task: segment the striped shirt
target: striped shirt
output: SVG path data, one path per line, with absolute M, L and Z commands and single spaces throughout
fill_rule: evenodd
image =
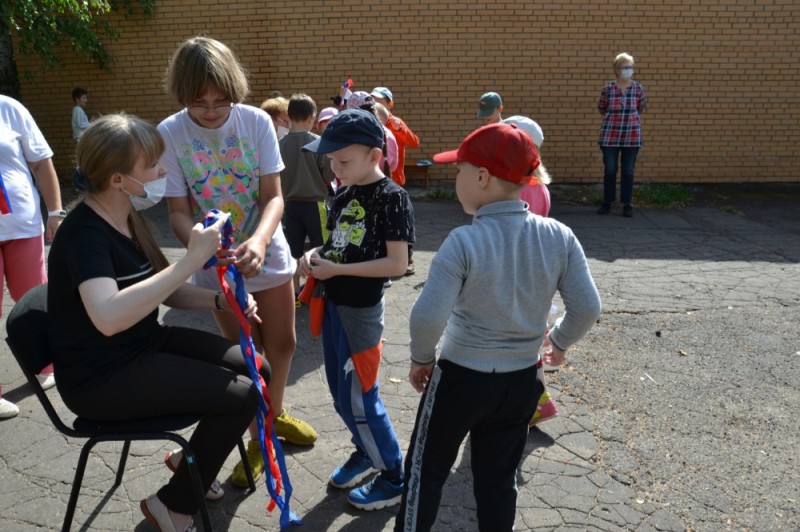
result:
M 624 91 L 613 81 L 603 87 L 598 104 L 598 109 L 603 116 L 598 145 L 605 147 L 639 147 L 643 146 L 641 130 L 640 113 L 646 109 L 646 97 L 643 87 L 635 81 Z

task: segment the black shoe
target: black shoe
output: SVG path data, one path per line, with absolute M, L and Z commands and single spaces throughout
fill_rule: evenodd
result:
M 629 203 L 628 205 L 624 205 L 623 210 L 623 214 L 622 212 L 623 217 L 625 217 L 629 218 L 633 217 L 633 211 L 632 207 Z
M 611 206 L 611 205 L 607 203 L 603 203 L 599 209 L 597 210 L 597 214 L 602 215 L 608 214 L 610 212 Z

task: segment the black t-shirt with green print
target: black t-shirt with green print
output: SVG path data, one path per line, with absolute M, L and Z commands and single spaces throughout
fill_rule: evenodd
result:
M 328 222 L 330 236 L 322 251 L 323 258 L 345 264 L 370 261 L 388 256 L 386 242 L 402 241 L 413 243 L 415 239 L 413 209 L 407 192 L 387 177 L 374 183 L 362 186 L 351 186 L 339 192 L 334 199 Z M 383 285 L 387 278 L 375 277 L 336 276 L 325 281 L 328 299 L 340 306 L 367 307 L 376 305 L 383 296 Z

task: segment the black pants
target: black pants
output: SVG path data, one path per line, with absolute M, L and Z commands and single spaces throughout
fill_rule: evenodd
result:
M 215 334 L 181 327 L 168 327 L 163 342 L 156 352 L 142 355 L 126 365 L 116 368 L 101 385 L 77 392 L 60 390 L 67 405 L 79 416 L 99 420 L 129 420 L 148 417 L 189 414 L 198 414 L 202 417 L 190 439 L 205 491 L 209 488 L 227 458 L 254 417 L 258 407 L 259 393 L 250 380 L 240 347 Z M 191 515 L 198 510 L 193 494 L 187 463 L 183 461 L 168 483 L 158 491 L 159 498 L 170 510 Z M 262 358 L 261 376 L 268 382 L 270 374 L 268 363 Z
M 306 237 L 308 237 L 312 248 L 324 245 L 323 233 L 327 223 L 327 213 L 324 201 L 312 201 L 286 200 L 284 206 L 284 211 L 282 219 L 283 229 L 293 258 L 298 259 L 303 255 Z
M 535 411 L 539 397 L 544 390 L 543 382 L 538 379 L 536 366 L 509 373 L 486 373 L 474 371 L 445 360 L 438 363 L 422 397 L 405 462 L 405 485 L 400 508 L 395 524 L 395 532 L 420 532 L 430 530 L 435 521 L 444 485 L 465 435 L 470 434 L 473 491 L 477 505 L 478 524 L 481 531 L 512 531 L 516 510 L 516 470 L 521 459 L 528 433 L 528 423 Z

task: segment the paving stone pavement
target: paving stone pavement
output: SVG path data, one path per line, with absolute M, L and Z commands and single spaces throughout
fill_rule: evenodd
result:
M 767 304 L 796 308 L 800 285 L 800 236 L 771 230 L 763 225 L 707 207 L 675 210 L 637 210 L 633 219 L 596 216 L 592 207 L 556 203 L 552 215 L 573 228 L 584 246 L 604 304 L 603 316 L 590 337 L 568 354 L 568 367 L 553 376 L 548 386 L 559 405 L 560 416 L 531 431 L 518 475 L 519 491 L 516 530 L 620 530 L 753 529 L 742 522 L 719 523 L 714 515 L 705 520 L 670 498 L 670 493 L 656 493 L 637 483 L 637 459 L 623 446 L 628 435 L 613 402 L 613 389 L 602 395 L 588 384 L 595 367 L 589 353 L 595 345 L 611 346 L 618 334 L 614 319 L 623 314 L 681 315 Z M 5 397 L 19 405 L 20 416 L 0 422 L 0 531 L 60 529 L 80 445 L 63 437 L 51 426 L 4 343 L 0 348 L 0 377 Z M 284 446 L 293 488 L 292 508 L 304 520 L 306 530 L 391 531 L 395 509 L 362 512 L 349 508 L 344 492 L 327 487 L 327 475 L 351 453 L 348 434 L 333 409 L 325 381 L 321 342 L 309 336 L 307 308 L 297 313 L 298 344 L 285 400 L 291 414 L 313 424 L 321 438 L 310 448 Z M 396 280 L 387 291 L 384 360 L 381 370 L 382 395 L 404 449 L 408 445 L 419 397 L 405 380 L 408 369 L 408 316 L 436 249 L 453 227 L 470 222 L 457 202 L 415 202 L 418 240 L 414 252 L 417 274 Z M 73 528 L 85 530 L 153 530 L 139 512 L 138 501 L 152 493 L 169 478 L 161 459 L 170 446 L 162 442 L 135 442 L 121 486 L 111 491 L 120 444 L 99 444 L 90 458 Z M 228 477 L 239 455 L 232 454 L 219 475 L 227 495 L 220 501 L 209 505 L 215 530 L 278 530 L 278 515 L 266 513 L 267 495 L 262 481 L 254 494 L 232 487 Z M 467 440 L 448 480 L 434 531 L 477 530 Z M 164 204 L 148 211 L 168 258 L 175 260 L 184 252 L 170 233 Z M 215 331 L 213 319 L 205 313 L 162 309 L 162 321 Z M 797 529 L 797 504 L 782 507 L 783 517 L 770 523 L 770 529 Z M 799 407 L 797 379 L 793 377 L 786 382 L 788 407 Z M 796 451 L 784 464 L 796 482 Z M 6 292 L 2 314 L 6 317 L 13 303 Z M 797 481 L 785 497 L 797 501 Z M 648 441 L 648 433 L 634 435 L 641 447 Z M 49 391 L 52 400 L 64 409 L 55 389 Z M 638 385 L 646 381 L 638 372 L 633 380 Z M 797 423 L 789 441 L 797 442 Z

